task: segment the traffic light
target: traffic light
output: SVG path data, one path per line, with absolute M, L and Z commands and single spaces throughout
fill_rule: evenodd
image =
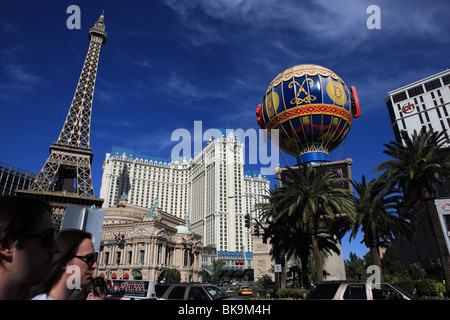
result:
M 259 226 L 257 223 L 255 226 L 254 232 L 255 236 L 259 237 L 260 235 L 259 230 Z
M 249 214 L 248 213 L 245 217 L 245 226 L 246 228 L 250 228 L 251 226 L 251 218 Z

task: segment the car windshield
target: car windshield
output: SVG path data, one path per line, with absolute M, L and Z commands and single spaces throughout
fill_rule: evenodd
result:
M 398 291 L 404 295 L 411 300 L 414 300 L 415 298 L 414 296 L 398 287 L 393 286 L 389 284 L 380 284 L 383 286 L 394 292 L 397 291 Z M 373 292 L 374 298 L 375 300 L 375 295 L 380 293 L 381 290 L 377 290 L 375 286 L 377 284 L 373 283 L 371 286 Z M 383 291 L 387 291 L 386 289 Z M 403 297 L 400 298 L 403 299 Z
M 221 289 L 217 287 L 213 286 L 209 286 L 205 287 L 205 289 L 210 295 L 214 300 L 218 300 L 225 299 L 229 298 L 228 294 Z
M 339 283 L 320 283 L 322 284 L 318 284 L 310 291 L 308 299 L 331 299 L 335 296 L 336 292 L 340 285 Z

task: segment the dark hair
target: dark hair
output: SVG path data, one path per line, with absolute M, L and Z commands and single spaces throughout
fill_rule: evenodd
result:
M 102 296 L 102 295 L 106 297 L 107 293 L 107 288 L 105 279 L 102 277 L 96 277 L 90 279 L 88 284 L 80 290 L 74 298 L 73 300 L 86 300 L 86 299 L 90 292 L 93 292 L 94 296 L 98 297 Z
M 52 288 L 61 278 L 68 262 L 75 256 L 79 246 L 83 241 L 85 239 L 92 239 L 91 233 L 77 229 L 64 229 L 56 234 L 56 240 L 61 249 L 61 251 L 57 254 L 55 256 L 44 281 L 39 285 L 33 289 L 32 293 L 33 297 L 43 293 L 47 294 Z
M 22 244 L 22 241 L 25 236 L 30 233 L 39 222 L 43 216 L 45 211 L 52 213 L 52 209 L 49 203 L 33 198 L 8 196 L 6 197 L 0 197 L 0 243 L 8 242 L 13 243 L 17 241 L 19 248 Z

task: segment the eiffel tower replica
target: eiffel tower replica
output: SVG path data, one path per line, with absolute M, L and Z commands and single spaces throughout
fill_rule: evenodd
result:
M 67 204 L 73 204 L 86 207 L 102 207 L 103 199 L 95 198 L 91 174 L 91 166 L 93 158 L 93 153 L 89 145 L 92 103 L 100 51 L 107 38 L 107 34 L 105 30 L 104 18 L 103 13 L 95 24 L 89 31 L 90 45 L 70 108 L 58 139 L 50 148 L 50 155 L 39 174 L 27 190 L 16 190 L 16 195 L 38 198 L 47 201 L 52 204 L 54 225 L 58 228 L 62 225 L 62 220 L 65 213 Z

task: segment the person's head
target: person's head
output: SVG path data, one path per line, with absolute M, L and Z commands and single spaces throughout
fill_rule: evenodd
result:
M 0 197 L 0 272 L 8 273 L 8 280 L 17 282 L 23 285 L 32 286 L 38 284 L 43 280 L 49 269 L 54 256 L 60 249 L 54 238 L 55 232 L 51 215 L 52 209 L 48 203 L 36 199 L 21 197 Z
M 35 294 L 48 293 L 60 280 L 64 280 L 75 274 L 79 271 L 80 280 L 79 281 L 81 287 L 87 285 L 90 277 L 92 277 L 92 271 L 97 268 L 96 258 L 96 254 L 93 247 L 92 236 L 90 233 L 76 229 L 66 229 L 59 232 L 56 237 L 56 240 L 61 248 L 61 251 L 56 255 L 46 278 L 42 284 L 35 290 Z M 78 267 L 76 268 L 68 268 L 70 267 Z
M 101 277 L 96 277 L 90 279 L 88 284 L 84 287 L 82 289 L 77 295 L 74 300 L 105 300 L 107 295 L 107 290 L 106 281 Z

